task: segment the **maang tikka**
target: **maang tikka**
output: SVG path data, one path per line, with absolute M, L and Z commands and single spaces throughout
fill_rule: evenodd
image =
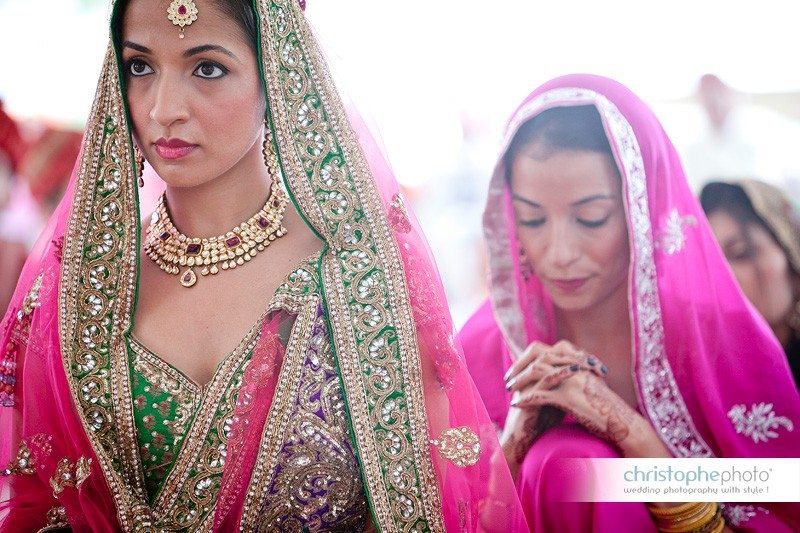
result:
M 191 25 L 196 19 L 197 21 L 198 10 L 193 0 L 173 0 L 167 10 L 169 20 L 172 21 L 173 25 L 180 26 L 180 32 L 179 36 L 182 40 L 185 37 L 184 32 L 184 27 Z

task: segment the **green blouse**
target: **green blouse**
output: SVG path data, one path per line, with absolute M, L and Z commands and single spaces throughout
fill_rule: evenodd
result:
M 152 506 L 163 483 L 175 462 L 187 431 L 198 411 L 204 390 L 176 368 L 154 355 L 135 339 L 131 337 L 130 364 L 134 418 L 138 436 L 144 479 L 149 499 Z

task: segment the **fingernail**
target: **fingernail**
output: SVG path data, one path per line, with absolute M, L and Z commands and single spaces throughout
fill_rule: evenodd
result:
M 505 386 L 506 390 L 510 391 L 512 387 L 513 383 L 513 381 L 509 382 L 507 382 Z
M 590 366 L 594 366 L 598 363 L 597 362 L 596 358 L 590 356 L 590 357 L 587 358 L 587 364 Z
M 602 374 L 608 374 L 609 370 L 607 366 L 603 364 L 600 369 Z
M 571 366 L 570 364 L 569 370 L 572 372 L 577 372 L 579 368 L 579 365 L 577 364 L 572 364 Z
M 510 403 L 511 407 L 516 407 L 518 406 L 520 402 L 517 400 L 515 400 Z
M 510 378 L 512 373 L 510 368 L 504 375 L 504 376 L 503 380 L 507 382 Z

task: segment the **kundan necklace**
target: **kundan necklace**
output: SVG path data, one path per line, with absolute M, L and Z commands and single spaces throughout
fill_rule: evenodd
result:
M 167 209 L 165 195 L 160 197 L 147 231 L 144 248 L 146 253 L 165 273 L 176 275 L 180 274 L 180 282 L 183 287 L 192 287 L 198 281 L 194 269 L 199 269 L 202 276 L 218 274 L 222 270 L 233 269 L 248 262 L 273 241 L 288 233 L 281 223 L 288 198 L 279 185 L 273 181 L 270 195 L 262 209 L 249 219 L 223 235 L 209 238 L 190 238 L 179 232 L 172 223 Z

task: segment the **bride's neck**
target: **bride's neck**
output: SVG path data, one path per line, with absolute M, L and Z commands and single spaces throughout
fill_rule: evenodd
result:
M 251 217 L 263 206 L 270 192 L 271 180 L 259 153 L 256 151 L 255 161 L 240 161 L 238 167 L 206 183 L 193 187 L 167 187 L 166 194 L 167 204 L 172 222 L 179 231 L 187 236 L 206 238 L 224 234 Z M 249 153 L 246 158 L 253 157 Z

